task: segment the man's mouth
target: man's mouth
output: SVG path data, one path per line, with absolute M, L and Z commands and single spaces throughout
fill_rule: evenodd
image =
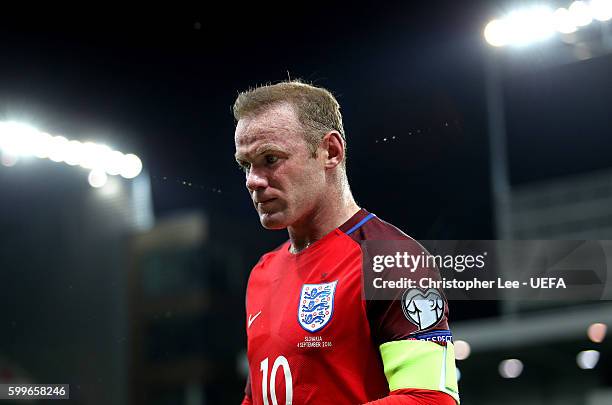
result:
M 269 198 L 271 199 L 261 200 L 256 200 L 256 202 L 258 205 L 262 205 L 273 201 L 277 199 L 275 198 Z

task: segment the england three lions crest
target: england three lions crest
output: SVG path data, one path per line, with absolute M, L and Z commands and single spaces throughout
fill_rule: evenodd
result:
M 307 331 L 312 333 L 321 329 L 328 324 L 333 315 L 334 299 L 337 281 L 319 284 L 304 284 L 302 287 L 298 309 L 298 320 L 300 325 Z

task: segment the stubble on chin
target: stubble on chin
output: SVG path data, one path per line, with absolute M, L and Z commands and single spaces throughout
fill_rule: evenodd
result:
M 274 218 L 275 216 L 271 213 L 258 213 L 261 225 L 268 230 L 279 230 L 284 229 L 287 227 L 280 218 Z

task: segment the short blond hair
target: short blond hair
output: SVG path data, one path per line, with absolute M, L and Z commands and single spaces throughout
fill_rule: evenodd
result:
M 233 112 L 236 122 L 245 117 L 257 115 L 273 105 L 284 102 L 288 102 L 294 107 L 300 123 L 304 129 L 304 137 L 312 154 L 316 157 L 316 151 L 323 136 L 331 131 L 338 131 L 344 142 L 346 155 L 346 141 L 339 104 L 331 92 L 326 89 L 308 84 L 297 79 L 253 88 L 239 94 L 233 106 Z

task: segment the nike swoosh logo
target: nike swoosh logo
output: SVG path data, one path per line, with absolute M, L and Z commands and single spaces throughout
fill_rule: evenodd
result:
M 249 329 L 251 325 L 255 320 L 262 312 L 263 311 L 259 311 L 258 313 L 253 316 L 251 315 L 249 315 L 248 323 L 248 327 Z

